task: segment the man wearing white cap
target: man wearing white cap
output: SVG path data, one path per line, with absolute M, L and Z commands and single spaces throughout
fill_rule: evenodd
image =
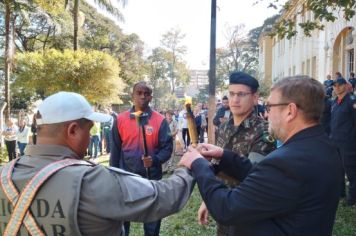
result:
M 0 235 L 89 235 L 123 235 L 122 221 L 153 221 L 174 213 L 181 209 L 187 201 L 193 187 L 193 179 L 184 168 L 179 169 L 169 179 L 152 182 L 130 173 L 116 168 L 108 168 L 82 160 L 89 142 L 90 130 L 94 121 L 103 122 L 110 120 L 110 115 L 93 112 L 90 105 L 84 97 L 78 94 L 70 92 L 59 92 L 45 99 L 39 107 L 37 115 L 38 135 L 37 145 L 31 145 L 25 150 L 25 155 L 12 161 L 0 168 Z

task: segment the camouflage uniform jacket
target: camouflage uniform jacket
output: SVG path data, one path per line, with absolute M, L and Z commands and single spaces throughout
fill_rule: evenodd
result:
M 233 117 L 226 122 L 221 125 L 218 131 L 217 140 L 217 146 L 234 151 L 241 157 L 248 157 L 250 152 L 255 152 L 265 156 L 269 153 L 275 149 L 275 141 L 272 136 L 268 132 L 268 123 L 262 118 L 258 116 L 253 112 L 238 126 L 234 126 Z M 225 175 L 218 174 L 220 178 L 227 180 L 229 180 L 225 183 L 231 186 L 234 186 L 238 183 L 229 178 Z

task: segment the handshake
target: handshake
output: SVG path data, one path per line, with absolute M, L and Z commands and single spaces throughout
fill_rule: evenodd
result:
M 189 169 L 191 169 L 191 166 L 194 161 L 200 158 L 204 158 L 210 161 L 213 158 L 217 160 L 220 160 L 223 154 L 223 149 L 214 145 L 210 144 L 202 143 L 197 146 L 197 148 L 192 148 L 194 147 L 189 146 L 187 151 L 182 157 L 179 163 L 180 166 L 184 166 L 188 168 Z

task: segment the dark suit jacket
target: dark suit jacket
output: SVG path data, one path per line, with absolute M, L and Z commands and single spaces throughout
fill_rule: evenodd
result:
M 237 157 L 235 153 L 225 150 L 219 166 L 226 173 L 242 181 L 238 187 L 229 189 L 215 178 L 212 168 L 206 160 L 200 158 L 192 163 L 192 170 L 197 180 L 200 192 L 211 214 L 216 221 L 222 224 L 231 226 L 229 235 L 264 236 L 294 235 L 299 236 L 326 236 L 331 235 L 340 192 L 341 172 L 341 165 L 338 151 L 331 143 L 327 137 L 322 126 L 315 126 L 301 131 L 289 139 L 283 146 L 269 154 L 263 161 L 253 167 L 248 159 Z

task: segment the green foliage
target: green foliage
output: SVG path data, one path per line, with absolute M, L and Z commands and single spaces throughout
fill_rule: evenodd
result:
M 72 91 L 77 92 L 85 96 L 90 102 L 100 104 L 108 104 L 112 102 L 121 102 L 118 96 L 124 87 L 124 84 L 119 76 L 120 67 L 118 62 L 112 57 L 105 53 L 97 51 L 90 51 L 80 50 L 75 52 L 71 50 L 65 50 L 62 52 L 52 49 L 51 50 L 23 53 L 17 54 L 17 65 L 16 72 L 17 78 L 13 86 L 16 89 L 31 92 L 33 95 L 38 94 L 44 97 L 59 91 Z
M 293 4 L 299 4 L 303 3 L 302 10 L 295 14 L 303 14 L 307 11 L 312 11 L 314 14 L 314 19 L 306 22 L 300 23 L 299 25 L 303 31 L 304 35 L 311 36 L 312 31 L 316 29 L 322 30 L 324 27 L 323 21 L 329 22 L 333 22 L 338 19 L 340 11 L 341 12 L 341 16 L 344 20 L 349 21 L 354 15 L 355 17 L 356 1 L 354 0 L 343 0 L 339 1 L 331 0 L 316 0 L 294 1 L 289 0 L 283 5 L 282 10 L 287 11 L 296 6 Z M 290 19 L 282 19 L 275 25 L 273 30 L 272 35 L 277 35 L 281 38 L 287 37 L 289 39 L 297 34 L 295 20 L 297 15 L 292 15 Z M 270 7 L 277 9 L 279 4 L 280 4 L 281 0 L 266 0 L 270 2 Z M 256 2 L 267 1 L 265 0 L 259 0 Z
M 113 21 L 97 13 L 98 12 L 86 3 L 81 4 L 81 9 L 85 15 L 85 19 L 82 31 L 82 38 L 80 38 L 80 44 L 82 48 L 92 49 L 106 52 L 119 60 L 121 69 L 120 72 L 120 76 L 124 82 L 131 86 L 135 83 L 143 79 L 143 74 L 145 73 L 145 69 L 143 55 L 144 44 L 136 34 L 125 35 L 117 24 Z M 129 93 L 129 90 L 125 92 Z
M 197 100 L 195 101 L 202 103 L 206 103 L 208 102 L 209 94 L 209 85 L 205 85 L 203 89 L 200 89 L 198 94 L 197 94 L 195 99 Z
M 187 49 L 185 45 L 181 45 L 185 37 L 185 34 L 181 32 L 180 28 L 172 28 L 163 35 L 161 41 L 162 46 L 169 52 L 169 67 L 170 73 L 168 77 L 170 81 L 172 95 L 175 91 L 175 88 L 183 85 L 187 83 L 188 79 L 188 71 L 185 63 L 182 58 L 185 54 Z
M 8 156 L 7 149 L 4 147 L 0 147 L 0 165 L 5 164 L 3 163 L 8 162 Z
M 272 84 L 272 81 L 268 80 L 265 80 L 261 81 L 260 79 L 259 83 L 260 87 L 259 86 L 259 91 L 260 97 L 266 98 L 268 97 L 270 93 L 270 89 Z

